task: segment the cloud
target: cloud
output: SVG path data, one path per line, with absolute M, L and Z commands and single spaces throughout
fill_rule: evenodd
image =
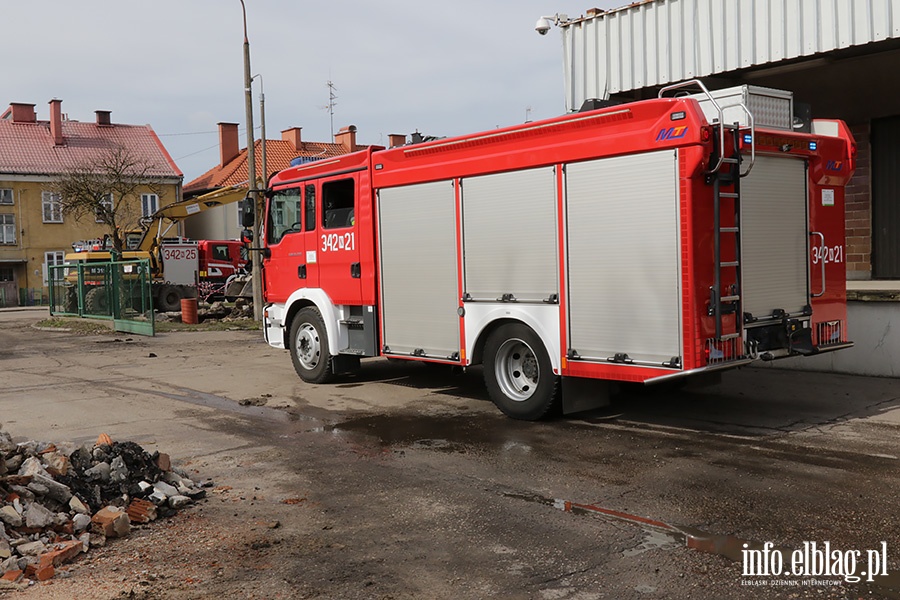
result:
M 577 16 L 590 6 L 613 7 L 621 2 L 576 3 L 569 0 L 549 3 L 538 0 L 487 3 L 470 0 L 442 3 L 384 0 L 376 3 L 340 0 L 323 3 L 246 0 L 252 70 L 263 75 L 268 137 L 277 138 L 286 127 L 303 126 L 305 139 L 327 141 L 330 137 L 327 80 L 336 86 L 335 128 L 352 123 L 358 126 L 360 143 L 384 143 L 386 134 L 419 131 L 432 135 L 455 135 L 523 122 L 528 106 L 534 119 L 554 116 L 564 111 L 562 51 L 557 30 L 542 38 L 532 30 L 539 15 L 563 12 Z M 63 98 L 63 110 L 71 119 L 92 120 L 94 109 L 112 110 L 113 122 L 152 124 L 189 181 L 218 162 L 216 122 L 244 122 L 242 18 L 239 0 L 157 0 L 149 4 L 107 0 L 45 0 L 38 3 L 14 3 L 4 8 L 5 35 L 0 38 L 0 51 L 6 58 L 5 102 L 34 102 L 41 118 L 47 117 L 50 98 Z M 259 128 L 258 95 L 254 97 L 254 117 Z

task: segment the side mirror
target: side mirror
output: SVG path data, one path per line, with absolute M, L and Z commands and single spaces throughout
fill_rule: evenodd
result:
M 248 196 L 241 201 L 241 223 L 242 227 L 248 228 L 253 226 L 255 222 L 255 211 L 254 202 L 252 198 Z
M 253 240 L 253 232 L 249 229 L 243 229 L 241 232 L 241 240 L 244 244 L 248 244 L 248 245 L 252 244 Z

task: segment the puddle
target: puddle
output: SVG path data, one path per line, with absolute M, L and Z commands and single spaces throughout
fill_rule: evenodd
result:
M 484 415 L 473 415 L 453 416 L 442 415 L 431 417 L 419 415 L 373 415 L 349 420 L 326 427 L 326 432 L 360 434 L 374 438 L 381 447 L 404 447 L 433 450 L 444 452 L 464 452 L 474 447 L 485 447 L 501 452 L 530 452 L 530 425 L 499 417 L 492 419 Z
M 734 536 L 710 534 L 699 529 L 672 525 L 659 521 L 594 505 L 581 504 L 559 499 L 548 498 L 539 495 L 504 492 L 502 496 L 544 505 L 573 514 L 593 516 L 629 523 L 643 529 L 648 535 L 638 547 L 622 552 L 625 557 L 635 556 L 656 548 L 672 548 L 682 546 L 690 549 L 723 557 L 735 562 L 743 563 L 745 550 L 764 550 L 768 552 L 780 551 L 781 556 L 790 556 L 797 548 L 777 547 L 766 547 L 763 543 Z M 887 575 L 874 577 L 873 581 L 845 582 L 843 584 L 870 590 L 870 593 L 877 593 L 880 597 L 900 600 L 900 570 Z M 820 579 L 843 579 L 840 575 L 814 577 Z M 857 571 L 858 575 L 866 575 L 861 571 Z
M 171 387 L 179 393 L 147 389 L 139 390 L 117 385 L 116 388 L 124 390 L 156 395 L 174 400 L 215 409 L 240 415 L 258 418 L 283 423 L 287 423 L 293 420 L 292 415 L 279 409 L 255 405 L 251 403 L 243 405 L 236 401 L 220 396 L 187 388 Z

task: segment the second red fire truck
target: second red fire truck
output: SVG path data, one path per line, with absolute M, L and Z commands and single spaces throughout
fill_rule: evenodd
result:
M 793 355 L 809 355 L 847 347 L 844 247 L 844 187 L 854 172 L 855 143 L 843 121 L 814 121 L 807 131 L 796 131 L 790 95 L 746 86 L 733 91 L 669 97 L 618 105 L 475 134 L 388 149 L 374 148 L 287 169 L 270 179 L 264 229 L 265 337 L 272 346 L 289 350 L 300 378 L 317 384 L 359 367 L 361 358 L 378 356 L 467 367 L 483 363 L 485 383 L 495 404 L 511 418 L 539 419 L 559 405 L 567 413 L 603 402 L 611 381 L 661 382 Z

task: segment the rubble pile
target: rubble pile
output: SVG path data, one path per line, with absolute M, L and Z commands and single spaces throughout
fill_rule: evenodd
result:
M 210 304 L 201 303 L 198 308 L 198 321 L 215 320 L 230 321 L 248 319 L 253 319 L 253 308 L 252 303 L 242 298 L 239 298 L 235 301 L 233 306 L 229 306 L 223 302 L 217 301 Z M 156 316 L 157 321 L 170 321 L 181 322 L 181 311 L 159 313 Z
M 159 452 L 149 453 L 134 442 L 115 442 L 102 433 L 92 448 L 32 441 L 16 444 L 0 424 L 0 587 L 23 587 L 33 581 L 43 581 L 53 577 L 58 567 L 93 547 L 105 545 L 107 539 L 128 536 L 133 525 L 146 523 L 175 514 L 177 510 L 205 497 L 210 480 L 198 485 L 183 472 L 173 468 L 167 455 Z

